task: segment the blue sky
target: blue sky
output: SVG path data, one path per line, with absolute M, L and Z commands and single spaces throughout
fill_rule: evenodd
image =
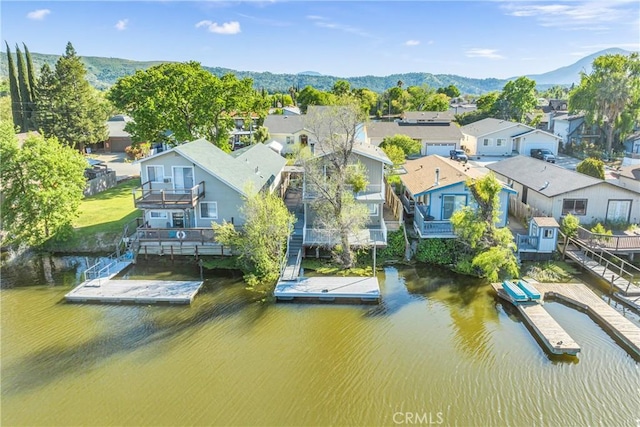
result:
M 8 41 L 10 46 L 24 42 L 32 52 L 63 54 L 67 41 L 71 41 L 80 55 L 114 57 L 138 60 L 200 61 L 203 65 L 225 67 L 238 70 L 292 73 L 311 71 L 342 77 L 417 72 L 452 74 L 481 78 L 492 77 L 501 78 L 545 72 L 570 64 L 587 55 L 609 47 L 640 51 L 640 1 L 633 0 L 569 1 L 355 1 L 96 1 L 2 1 L 1 12 L 2 39 Z

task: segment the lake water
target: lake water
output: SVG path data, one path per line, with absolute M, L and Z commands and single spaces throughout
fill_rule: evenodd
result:
M 23 268 L 2 269 L 1 425 L 436 425 L 519 426 L 574 425 L 638 426 L 640 417 L 640 365 L 585 314 L 556 303 L 547 303 L 549 311 L 583 348 L 577 358 L 548 357 L 512 309 L 495 300 L 486 284 L 438 269 L 386 267 L 379 275 L 383 295 L 382 304 L 362 306 L 282 304 L 261 301 L 261 297 L 244 288 L 241 278 L 206 276 L 206 285 L 191 306 L 74 305 L 63 303 L 63 297 L 80 279 L 77 269 L 92 261 L 77 257 L 37 258 Z M 166 263 L 153 266 L 139 264 L 127 277 L 198 278 L 200 272 L 192 265 Z

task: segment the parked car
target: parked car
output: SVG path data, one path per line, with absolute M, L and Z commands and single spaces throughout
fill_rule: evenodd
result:
M 546 161 L 551 163 L 555 163 L 556 162 L 556 158 L 554 154 L 548 149 L 532 149 L 530 153 L 531 157 Z
M 455 160 L 466 163 L 468 161 L 468 157 L 464 150 L 458 149 L 454 150 L 450 150 L 450 159 Z

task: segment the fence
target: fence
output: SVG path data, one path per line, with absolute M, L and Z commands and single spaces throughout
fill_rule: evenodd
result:
M 111 170 L 104 174 L 100 175 L 92 179 L 87 181 L 86 186 L 84 190 L 84 196 L 86 197 L 94 195 L 113 187 L 117 184 L 116 172 Z
M 530 218 L 535 217 L 545 217 L 550 216 L 542 211 L 538 209 L 521 202 L 514 197 L 509 197 L 509 214 L 520 220 L 524 220 L 526 224 Z
M 385 201 L 390 210 L 398 221 L 401 225 L 403 222 L 403 205 L 399 197 L 395 193 L 391 185 L 385 180 Z

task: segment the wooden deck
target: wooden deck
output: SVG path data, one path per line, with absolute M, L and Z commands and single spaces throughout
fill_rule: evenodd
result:
M 580 351 L 580 347 L 571 337 L 555 320 L 544 308 L 541 304 L 534 302 L 519 303 L 512 300 L 503 289 L 502 284 L 496 283 L 492 285 L 499 296 L 515 305 L 528 325 L 537 335 L 540 340 L 552 354 L 559 355 L 566 354 L 571 355 L 575 355 Z
M 274 295 L 278 301 L 288 301 L 296 299 L 322 301 L 361 302 L 379 302 L 380 296 L 380 289 L 377 277 L 301 277 L 294 281 L 282 281 L 278 282 L 274 291 Z
M 637 356 L 640 356 L 640 327 L 626 318 L 619 312 L 609 305 L 585 285 L 581 283 L 535 283 L 534 286 L 547 298 L 554 298 L 585 310 L 593 319 L 614 337 Z

